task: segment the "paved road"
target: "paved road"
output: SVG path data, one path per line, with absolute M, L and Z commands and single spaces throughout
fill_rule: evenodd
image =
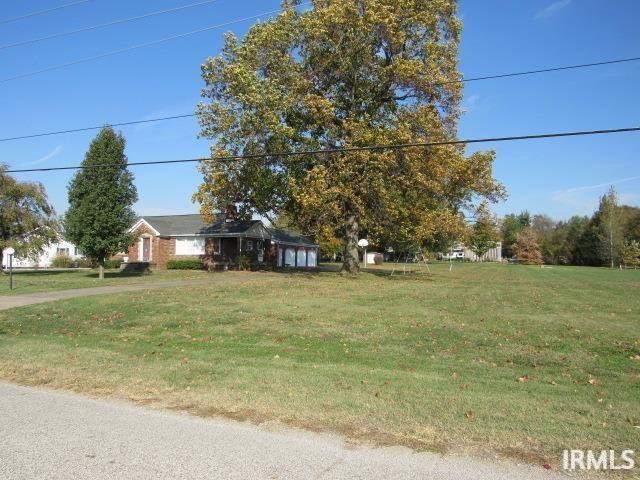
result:
M 349 446 L 337 437 L 292 430 L 272 430 L 248 424 L 218 419 L 205 419 L 135 406 L 124 402 L 92 399 L 69 393 L 21 387 L 0 382 L 0 478 L 7 479 L 231 479 L 442 479 L 461 480 L 484 479 L 556 479 L 562 477 L 541 467 L 521 466 L 503 461 L 471 459 L 467 457 L 417 453 L 399 447 L 379 449 Z
M 189 286 L 205 284 L 214 281 L 219 281 L 221 277 L 213 277 L 206 280 L 176 280 L 152 282 L 139 284 L 117 285 L 98 287 L 83 288 L 26 294 L 11 296 L 0 296 L 0 310 L 6 310 L 12 308 L 67 299 L 105 294 L 137 291 L 164 288 Z

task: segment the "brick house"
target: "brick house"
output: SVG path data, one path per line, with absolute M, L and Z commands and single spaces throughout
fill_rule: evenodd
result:
M 166 268 L 167 261 L 173 259 L 200 258 L 211 268 L 224 268 L 235 265 L 240 255 L 247 257 L 251 263 L 267 266 L 300 268 L 317 267 L 318 245 L 307 238 L 285 230 L 268 227 L 260 220 L 240 221 L 218 220 L 208 225 L 198 213 L 188 215 L 154 216 L 140 217 L 130 230 L 137 238 L 136 243 L 129 249 L 125 258 L 128 263 L 148 262 L 161 269 Z

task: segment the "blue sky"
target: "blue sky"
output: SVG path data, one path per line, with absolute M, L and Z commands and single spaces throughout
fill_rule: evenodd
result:
M 56 130 L 194 112 L 202 85 L 200 63 L 220 50 L 224 30 L 242 35 L 253 20 L 157 45 L 0 84 L 0 138 Z M 640 34 L 637 30 L 640 2 L 633 0 L 606 2 L 596 0 L 461 1 L 459 9 L 464 25 L 459 68 L 467 77 L 640 56 Z M 460 125 L 460 138 L 640 126 L 640 62 L 541 75 L 470 83 L 465 86 L 464 115 Z M 561 219 L 576 214 L 589 214 L 612 182 L 624 203 L 640 206 L 639 132 L 614 135 L 489 144 L 473 148 L 496 148 L 495 177 L 506 186 L 510 198 L 492 207 L 499 214 L 527 209 Z M 114 0 L 95 0 L 28 19 L 0 25 L 0 79 L 277 9 L 280 0 L 224 0 L 143 20 L 25 46 L 1 49 L 4 45 L 118 19 L 198 2 L 194 0 L 157 0 L 153 2 Z M 123 128 L 130 162 L 197 157 L 208 154 L 208 142 L 196 138 L 199 129 L 193 118 Z M 133 167 L 140 198 L 136 210 L 143 215 L 197 212 L 190 199 L 201 178 L 192 164 L 158 167 Z M 16 169 L 79 164 L 96 131 L 0 143 L 0 161 Z M 69 171 L 18 175 L 19 179 L 43 181 L 58 213 L 66 210 L 66 187 L 72 175 Z M 0 20 L 63 4 L 66 0 L 36 0 L 28 2 L 4 2 Z

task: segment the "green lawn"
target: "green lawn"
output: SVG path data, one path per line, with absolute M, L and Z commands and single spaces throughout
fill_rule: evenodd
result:
M 7 270 L 0 277 L 0 295 L 16 295 L 39 292 L 124 284 L 149 282 L 188 278 L 196 278 L 205 277 L 208 273 L 197 271 L 155 271 L 150 274 L 122 273 L 118 270 L 105 272 L 105 280 L 98 280 L 98 270 L 57 270 L 13 270 L 13 290 L 9 290 L 9 276 Z
M 229 281 L 194 287 L 85 298 L 0 312 L 0 378 L 10 381 L 129 398 L 135 401 L 207 415 L 222 415 L 255 421 L 276 420 L 310 429 L 331 429 L 354 438 L 435 450 L 491 451 L 558 466 L 563 448 L 638 449 L 640 414 L 640 272 L 568 267 L 547 268 L 486 264 L 457 264 L 451 274 L 446 263 L 432 266 L 433 276 L 390 276 L 384 271 L 363 274 L 356 279 L 333 273 L 309 274 L 250 273 L 229 275 Z

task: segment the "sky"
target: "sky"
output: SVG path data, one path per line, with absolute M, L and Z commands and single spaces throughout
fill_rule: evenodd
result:
M 9 78 L 171 36 L 278 10 L 279 0 L 218 0 L 141 20 L 26 45 L 9 47 L 16 43 L 107 22 L 205 1 L 201 0 L 91 0 L 45 14 L 8 22 L 2 21 L 72 2 L 68 0 L 34 0 L 27 2 L 4 2 L 0 17 L 0 138 L 182 114 L 193 113 L 203 86 L 199 65 L 219 52 L 226 31 L 243 36 L 255 18 L 154 45 L 13 80 Z M 526 2 L 507 0 L 461 0 L 458 12 L 464 22 L 459 69 L 465 76 L 472 77 L 640 56 L 640 34 L 637 29 L 640 7 L 638 0 L 603 2 L 599 0 L 531 0 Z M 459 126 L 459 138 L 472 138 L 640 126 L 640 61 L 524 77 L 466 83 L 462 105 L 465 111 Z M 599 197 L 613 184 L 622 203 L 640 206 L 640 132 L 600 136 L 537 140 L 476 145 L 467 151 L 495 149 L 494 177 L 506 187 L 509 197 L 491 207 L 499 215 L 527 210 L 561 220 L 576 214 L 589 215 L 597 206 Z M 199 209 L 190 199 L 202 179 L 193 163 L 167 166 L 132 166 L 139 195 L 135 210 L 142 215 L 194 213 Z M 119 128 L 127 139 L 126 154 L 131 162 L 201 157 L 208 154 L 209 141 L 197 138 L 199 128 L 194 117 Z M 0 161 L 15 169 L 79 165 L 96 131 L 0 142 Z M 58 214 L 67 209 L 66 191 L 72 171 L 15 174 L 19 180 L 42 181 Z

